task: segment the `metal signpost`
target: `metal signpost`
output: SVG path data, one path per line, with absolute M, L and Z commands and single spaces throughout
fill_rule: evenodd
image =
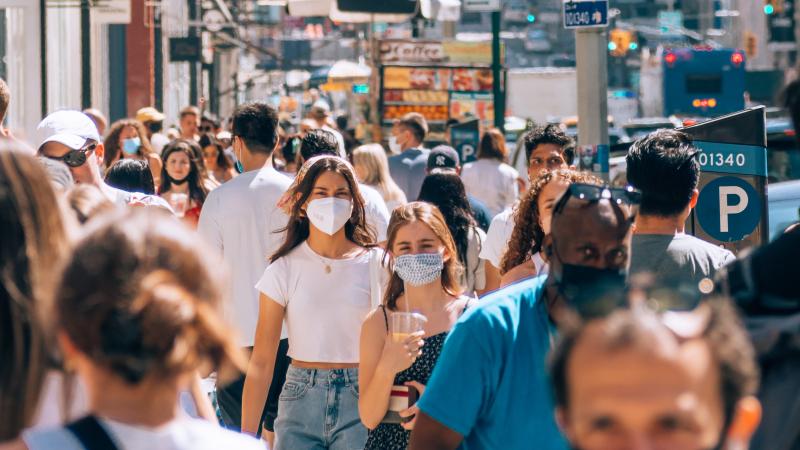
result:
M 578 105 L 578 146 L 587 160 L 585 166 L 604 179 L 608 179 L 608 147 L 609 143 L 607 118 L 608 112 L 608 89 L 607 48 L 608 44 L 605 29 L 608 24 L 608 0 L 564 0 L 563 5 L 564 28 L 576 30 L 576 49 L 577 77 Z
M 708 241 L 725 247 L 735 253 L 745 248 L 766 243 L 768 239 L 767 206 L 766 188 L 767 184 L 766 127 L 765 110 L 763 106 L 745 110 L 682 129 L 693 138 L 695 144 L 702 152 L 696 156 L 701 166 L 700 191 L 698 202 L 690 219 L 690 229 L 694 235 Z

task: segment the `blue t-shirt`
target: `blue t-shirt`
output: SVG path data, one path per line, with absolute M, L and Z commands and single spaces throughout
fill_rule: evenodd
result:
M 556 332 L 549 318 L 543 300 L 545 276 L 522 281 L 488 296 L 463 316 L 449 335 L 424 393 L 417 406 L 426 414 L 464 437 L 460 449 L 514 449 L 563 450 L 568 447 L 555 422 L 553 401 L 546 363 L 546 359 Z
M 427 161 L 430 151 L 426 149 L 413 148 L 404 151 L 400 154 L 389 157 L 388 162 L 391 177 L 405 194 L 408 201 L 415 201 L 418 199 L 421 187 L 426 176 Z

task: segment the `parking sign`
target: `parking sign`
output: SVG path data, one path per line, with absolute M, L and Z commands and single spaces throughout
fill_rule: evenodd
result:
M 450 129 L 451 144 L 459 154 L 462 165 L 476 160 L 478 147 L 480 138 L 480 125 L 478 119 L 473 120 L 453 125 Z
M 564 27 L 568 29 L 607 27 L 608 23 L 608 0 L 564 0 L 563 7 Z
M 767 241 L 768 226 L 767 221 L 766 180 L 767 175 L 765 119 L 764 107 L 757 107 L 735 113 L 694 126 L 682 129 L 693 138 L 695 144 L 702 152 L 696 157 L 701 166 L 701 176 L 698 188 L 700 192 L 697 204 L 690 219 L 689 229 L 698 237 L 723 246 L 735 252 L 747 247 L 758 245 Z

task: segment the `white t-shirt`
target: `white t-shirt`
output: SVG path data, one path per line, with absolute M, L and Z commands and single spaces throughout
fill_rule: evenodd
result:
M 461 176 L 467 192 L 485 204 L 493 216 L 512 206 L 519 195 L 517 180 L 519 175 L 516 169 L 496 159 L 480 159 L 464 165 Z
M 466 256 L 467 267 L 464 267 L 464 271 L 461 278 L 461 283 L 465 290 L 465 295 L 472 296 L 474 291 L 484 289 L 486 284 L 485 267 L 480 258 L 479 253 L 486 239 L 486 234 L 479 228 L 470 228 L 468 236 L 469 241 Z
M 377 260 L 375 252 L 382 254 L 382 250 L 374 248 L 355 257 L 344 259 L 331 259 L 320 256 L 311 249 L 306 241 L 268 267 L 255 287 L 285 309 L 285 322 L 288 333 L 289 344 L 288 355 L 293 359 L 309 362 L 350 363 L 359 363 L 359 339 L 361 326 L 364 318 L 376 305 L 372 302 L 370 268 L 373 259 Z M 326 266 L 330 266 L 330 272 L 326 272 Z
M 163 153 L 164 147 L 171 141 L 166 136 L 160 133 L 154 133 L 150 139 L 151 146 L 152 146 L 154 151 L 160 155 Z
M 513 209 L 508 208 L 494 217 L 491 223 L 485 240 L 480 253 L 480 257 L 485 260 L 490 262 L 494 267 L 499 269 L 501 262 L 514 228 Z
M 359 189 L 365 204 L 365 213 L 368 226 L 372 227 L 376 232 L 377 242 L 385 241 L 387 238 L 386 234 L 390 217 L 390 212 L 381 194 L 375 189 L 365 184 L 359 183 Z
M 290 179 L 276 171 L 270 164 L 259 170 L 246 172 L 236 177 L 209 193 L 201 213 L 197 230 L 213 248 L 218 251 L 230 268 L 230 300 L 223 308 L 224 317 L 238 328 L 241 346 L 253 346 L 259 310 L 259 293 L 254 287 L 268 265 L 268 259 L 283 243 L 286 234 L 273 232 L 286 226 L 289 217 L 276 205 L 291 183 Z
M 213 450 L 222 449 L 265 450 L 265 444 L 249 436 L 233 432 L 205 420 L 182 417 L 156 428 L 129 425 L 106 419 L 99 419 L 101 424 L 120 450 Z M 22 439 L 30 450 L 84 450 L 83 444 L 65 427 L 51 429 L 27 431 L 23 433 Z

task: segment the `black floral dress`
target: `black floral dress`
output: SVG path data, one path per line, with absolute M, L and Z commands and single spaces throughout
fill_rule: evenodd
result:
M 425 343 L 422 349 L 422 355 L 407 369 L 398 373 L 394 379 L 394 385 L 402 385 L 413 380 L 426 386 L 440 354 L 448 331 L 424 338 Z M 411 431 L 406 430 L 399 424 L 380 423 L 374 430 L 370 430 L 364 450 L 407 450 Z M 387 313 L 384 308 L 384 316 Z M 388 317 L 387 319 L 387 331 L 388 329 Z

